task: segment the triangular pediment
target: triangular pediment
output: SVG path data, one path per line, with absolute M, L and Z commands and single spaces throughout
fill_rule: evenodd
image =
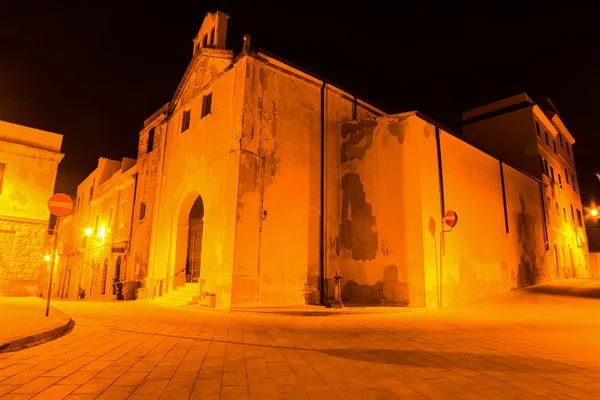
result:
M 209 86 L 215 79 L 226 67 L 230 65 L 233 59 L 233 51 L 208 48 L 204 48 L 195 54 L 181 80 L 170 104 L 170 113 L 178 108 L 187 104 Z

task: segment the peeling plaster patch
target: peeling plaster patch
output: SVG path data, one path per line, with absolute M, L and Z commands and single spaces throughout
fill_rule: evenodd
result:
M 409 286 L 407 282 L 399 280 L 398 273 L 398 267 L 395 265 L 388 265 L 383 272 L 383 279 L 372 285 L 362 285 L 352 281 L 348 281 L 344 284 L 342 296 L 345 303 L 357 305 L 400 306 L 408 306 L 410 302 L 409 291 Z
M 344 162 L 355 159 L 361 159 L 373 142 L 373 132 L 377 126 L 377 122 L 373 120 L 362 120 L 364 121 L 345 123 L 341 125 L 341 135 L 343 139 L 349 138 L 341 144 L 341 161 Z
M 337 254 L 340 254 L 342 246 L 352 251 L 352 258 L 355 260 L 368 260 L 375 259 L 378 245 L 378 237 L 377 232 L 373 230 L 376 220 L 372 213 L 372 206 L 366 202 L 366 195 L 359 174 L 346 173 L 342 178 L 341 188 L 343 193 L 342 204 L 342 210 L 340 232 L 338 239 Z
M 428 138 L 435 135 L 435 128 L 433 125 L 429 124 L 425 124 L 423 130 L 425 138 Z
M 388 129 L 391 135 L 395 137 L 401 145 L 403 143 L 406 136 L 406 128 L 408 125 L 408 121 L 405 119 L 401 119 L 403 120 L 397 121 L 392 120 L 388 122 Z

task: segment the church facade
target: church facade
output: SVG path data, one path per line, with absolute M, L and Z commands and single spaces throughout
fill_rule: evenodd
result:
M 389 115 L 344 90 L 263 51 L 251 51 L 249 37 L 245 35 L 243 51 L 237 55 L 225 48 L 228 16 L 219 12 L 207 15 L 193 43 L 192 59 L 172 99 L 144 122 L 139 141 L 130 241 L 125 246 L 123 275 L 138 281 L 138 297 L 158 302 L 209 304 L 212 298 L 217 308 L 327 304 L 334 300 L 334 278 L 340 278 L 341 299 L 345 305 L 380 306 L 441 307 L 512 290 L 554 278 L 548 256 L 548 226 L 544 215 L 543 179 L 493 157 L 418 112 Z M 455 226 L 443 217 L 450 212 L 459 217 Z

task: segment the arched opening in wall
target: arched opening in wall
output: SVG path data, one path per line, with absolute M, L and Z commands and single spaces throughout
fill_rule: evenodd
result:
M 571 275 L 573 278 L 577 277 L 577 275 L 575 267 L 573 251 L 570 245 L 569 246 L 570 265 L 571 269 Z
M 121 256 L 118 256 L 118 257 L 115 264 L 115 273 L 113 281 L 113 295 L 117 295 L 117 283 L 120 282 L 120 278 L 121 260 Z
M 188 282 L 198 282 L 200 277 L 201 265 L 202 246 L 204 226 L 204 203 L 202 198 L 198 192 L 192 191 L 187 194 L 183 199 L 176 215 L 173 228 L 174 242 L 174 252 L 171 259 L 171 264 L 165 277 L 168 279 L 166 290 L 174 289 Z
M 555 242 L 554 246 L 554 250 L 555 268 L 555 276 L 556 278 L 560 278 L 561 276 L 560 271 L 559 254 L 559 250 L 557 245 Z
M 92 295 L 93 286 L 94 282 L 95 274 L 95 270 L 97 269 L 95 260 L 93 259 L 91 262 L 91 275 L 90 282 L 89 295 Z
M 101 283 L 102 285 L 101 290 L 101 294 L 104 295 L 106 294 L 106 285 L 108 269 L 108 259 L 105 259 L 103 267 L 102 277 L 102 281 Z
M 61 298 L 68 298 L 70 283 L 71 285 L 71 269 L 69 268 L 66 273 L 65 279 L 65 283 L 63 285 L 63 289 L 62 293 Z
M 186 264 L 186 282 L 198 282 L 200 276 L 201 260 L 202 243 L 204 220 L 204 205 L 201 197 L 198 196 L 191 208 L 188 219 L 188 238 Z
M 569 271 L 567 267 L 567 263 L 565 247 L 564 244 L 561 246 L 562 248 L 561 256 L 562 254 L 561 261 L 563 262 L 561 262 L 563 277 L 567 277 L 566 278 L 570 277 Z

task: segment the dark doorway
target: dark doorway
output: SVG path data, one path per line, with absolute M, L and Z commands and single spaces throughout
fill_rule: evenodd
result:
M 102 283 L 101 294 L 104 295 L 106 294 L 106 286 L 108 267 L 108 259 L 105 259 L 104 263 L 103 268 L 101 283 Z
M 71 269 L 68 269 L 67 272 L 65 279 L 66 284 L 65 282 L 63 285 L 63 292 L 61 298 L 68 298 L 68 294 L 69 290 L 71 275 Z
M 118 257 L 115 264 L 115 271 L 113 289 L 113 295 L 117 294 L 117 286 L 121 285 L 120 278 L 120 277 L 121 257 L 122 256 L 118 256 Z
M 199 195 L 190 211 L 188 223 L 189 226 L 186 265 L 186 282 L 198 282 L 200 275 L 203 228 L 204 207 L 202 199 Z

